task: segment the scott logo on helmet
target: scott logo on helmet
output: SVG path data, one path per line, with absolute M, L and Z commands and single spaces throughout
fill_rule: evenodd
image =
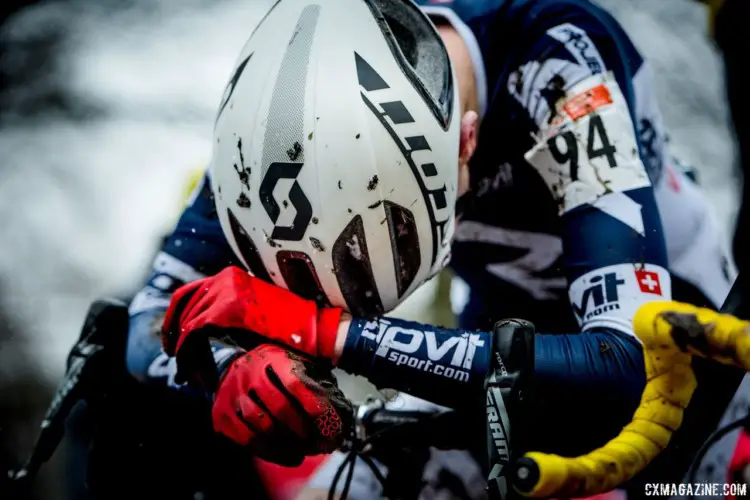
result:
M 274 239 L 289 241 L 300 241 L 303 237 L 312 218 L 312 207 L 296 179 L 303 165 L 299 163 L 288 163 L 276 162 L 271 164 L 259 187 L 259 194 L 261 203 L 274 225 L 274 228 L 270 237 Z M 290 226 L 276 226 L 277 222 L 281 213 L 281 209 L 273 195 L 275 187 L 281 179 L 295 179 L 288 196 L 290 204 L 296 211 L 294 219 Z
M 429 188 L 430 179 L 436 177 L 438 173 L 435 163 L 430 161 L 426 155 L 432 156 L 432 150 L 425 136 L 406 136 L 398 125 L 414 123 L 415 119 L 401 100 L 388 100 L 378 103 L 382 111 L 378 110 L 369 97 L 369 94 L 391 88 L 383 79 L 359 54 L 354 53 L 359 83 L 362 89 L 361 96 L 363 101 L 380 122 L 391 137 L 403 155 L 415 178 L 424 199 L 431 225 L 432 233 L 432 253 L 431 264 L 435 264 L 437 253 L 443 242 L 445 229 L 451 215 L 452 211 L 443 209 L 448 208 L 445 182 L 441 186 L 433 189 Z M 413 155 L 416 151 L 420 153 L 421 162 L 418 168 Z M 390 118 L 390 123 L 386 118 Z

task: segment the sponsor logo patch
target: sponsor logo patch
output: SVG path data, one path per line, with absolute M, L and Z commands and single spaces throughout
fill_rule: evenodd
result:
M 642 270 L 635 270 L 635 274 L 639 287 L 642 292 L 651 294 L 662 295 L 661 286 L 658 273 Z
M 505 406 L 500 391 L 496 388 L 491 388 L 487 391 L 486 400 L 486 411 L 488 430 L 495 449 L 496 459 L 506 464 L 510 457 L 510 452 L 508 440 L 508 419 Z
M 467 383 L 469 379 L 475 353 L 477 348 L 485 345 L 479 334 L 464 334 L 460 336 L 448 336 L 433 331 L 412 329 L 392 325 L 388 320 L 382 319 L 365 323 L 361 336 L 373 341 L 378 345 L 374 355 L 384 358 L 398 366 L 405 365 L 411 368 Z
M 573 308 L 576 315 L 584 321 L 600 315 L 606 312 L 620 309 L 618 288 L 625 284 L 625 280 L 619 277 L 617 272 L 600 273 L 588 278 L 586 287 L 583 291 L 580 303 L 573 302 Z
M 563 109 L 572 120 L 577 120 L 591 113 L 600 107 L 613 103 L 612 97 L 607 87 L 602 84 L 577 95 L 572 98 L 563 105 Z
M 579 64 L 589 69 L 594 74 L 602 73 L 605 69 L 603 60 L 594 43 L 589 37 L 585 31 L 570 23 L 566 23 L 548 30 L 547 34 L 565 45 L 566 49 L 570 52 Z
M 569 288 L 570 303 L 574 313 L 584 330 L 594 327 L 603 327 L 615 329 L 632 335 L 632 319 L 640 306 L 652 300 L 671 299 L 671 284 L 669 272 L 658 265 L 640 264 L 622 264 L 607 266 L 585 274 L 574 281 Z

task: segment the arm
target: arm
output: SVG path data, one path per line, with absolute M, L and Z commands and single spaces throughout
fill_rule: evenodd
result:
M 145 286 L 134 298 L 129 308 L 130 322 L 126 360 L 129 372 L 141 382 L 166 386 L 184 391 L 190 390 L 185 386 L 175 383 L 174 378 L 176 371 L 175 360 L 163 353 L 160 332 L 162 320 L 174 290 L 185 284 L 215 273 L 226 266 L 234 264 L 234 255 L 224 237 L 214 207 L 209 177 L 204 175 L 191 197 L 173 232 L 166 240 L 154 261 L 151 274 Z M 213 343 L 212 348 L 216 362 L 222 367 L 234 357 L 235 350 Z

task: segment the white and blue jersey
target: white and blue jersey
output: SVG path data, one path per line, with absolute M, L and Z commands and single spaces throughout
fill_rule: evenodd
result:
M 466 42 L 475 71 L 481 124 L 477 150 L 469 166 L 473 198 L 457 227 L 450 264 L 456 275 L 453 297 L 460 328 L 469 334 L 490 331 L 496 320 L 515 316 L 533 322 L 538 330 L 534 374 L 539 387 L 536 417 L 529 422 L 539 436 L 534 448 L 566 454 L 589 450 L 606 442 L 629 420 L 639 400 L 644 381 L 642 353 L 632 331 L 632 314 L 646 301 L 675 299 L 710 307 L 720 306 L 735 276 L 706 199 L 694 183 L 677 168 L 668 150 L 667 136 L 650 81 L 649 68 L 624 31 L 610 15 L 586 0 L 421 0 L 417 3 L 438 23 L 450 23 Z M 158 338 L 158 318 L 168 304 L 171 293 L 181 285 L 238 263 L 225 239 L 214 206 L 209 178 L 205 178 L 155 262 L 151 279 L 131 304 L 131 330 L 127 364 L 133 374 L 142 379 L 163 380 L 168 365 Z
M 610 15 L 585 0 L 418 1 L 435 20 L 453 24 L 469 46 L 476 71 L 482 120 L 477 150 L 471 164 L 471 178 L 476 201 L 458 226 L 451 267 L 468 286 L 468 303 L 458 304 L 464 326 L 486 328 L 499 318 L 514 316 L 527 318 L 544 332 L 569 332 L 599 324 L 626 330 L 633 309 L 620 303 L 630 295 L 635 301 L 672 297 L 694 301 L 699 294 L 710 307 L 721 303 L 734 277 L 703 195 L 675 168 L 667 147 L 667 136 L 651 85 L 649 68 L 628 37 Z M 578 96 L 604 87 L 616 102 L 569 125 L 571 133 L 561 132 L 554 122 Z M 622 272 L 610 294 L 591 294 L 592 278 L 614 272 Z M 583 195 L 602 179 L 608 185 Z M 639 265 L 641 272 L 618 270 Z M 568 149 L 570 138 L 575 139 L 575 147 Z M 539 152 L 540 142 L 550 150 Z

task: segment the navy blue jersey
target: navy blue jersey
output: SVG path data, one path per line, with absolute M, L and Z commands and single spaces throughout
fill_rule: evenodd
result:
M 476 201 L 458 226 L 451 267 L 469 285 L 470 297 L 461 317 L 466 327 L 486 328 L 499 318 L 516 315 L 530 320 L 545 332 L 570 332 L 597 316 L 631 315 L 635 310 L 620 303 L 625 298 L 643 293 L 637 279 L 658 279 L 660 294 L 645 294 L 669 299 L 669 277 L 657 270 L 668 268 L 666 246 L 653 186 L 659 182 L 668 159 L 664 148 L 665 136 L 659 111 L 649 93 L 647 66 L 627 36 L 610 15 L 585 0 L 546 0 L 505 2 L 497 1 L 418 1 L 437 22 L 451 22 L 475 54 L 476 80 L 484 79 L 479 98 L 482 117 L 478 147 L 470 167 Z M 549 165 L 534 165 L 524 158 L 550 129 L 562 101 L 576 97 L 576 85 L 597 88 L 597 77 L 610 77 L 608 86 L 618 88 L 624 101 L 613 104 L 629 115 L 632 128 L 608 126 L 607 121 L 594 120 L 577 137 L 577 163 L 589 161 L 586 142 L 594 141 L 593 154 L 614 147 L 602 170 L 624 168 L 619 162 L 628 163 L 631 173 L 609 191 L 567 210 L 560 210 L 561 198 L 549 181 Z M 588 286 L 571 291 L 569 286 L 584 277 L 592 278 L 599 271 L 620 273 L 610 294 L 583 299 Z M 561 191 L 570 188 L 571 163 L 563 160 L 557 167 Z M 564 157 L 569 146 L 560 135 L 552 145 Z M 638 158 L 632 158 L 633 147 L 638 149 Z M 633 146 L 624 152 L 625 142 Z M 617 309 L 605 310 L 608 303 Z M 643 171 L 650 182 L 643 182 Z
M 632 315 L 643 302 L 676 298 L 714 307 L 721 302 L 734 278 L 704 196 L 671 162 L 661 115 L 652 92 L 648 67 L 626 34 L 610 15 L 585 0 L 425 0 L 417 2 L 438 23 L 451 23 L 468 46 L 475 71 L 481 119 L 478 147 L 469 167 L 474 198 L 457 227 L 451 266 L 468 292 L 458 306 L 461 329 L 489 331 L 495 320 L 518 316 L 534 323 L 539 333 L 535 357 L 537 380 L 550 382 L 539 395 L 548 406 L 568 405 L 579 412 L 560 419 L 569 430 L 590 410 L 585 401 L 612 402 L 594 411 L 612 411 L 611 426 L 593 440 L 600 445 L 627 421 L 639 399 L 644 380 L 642 354 L 632 332 Z M 153 328 L 177 286 L 238 263 L 223 235 L 213 203 L 210 181 L 206 176 L 156 260 L 150 280 L 131 305 L 131 331 L 128 365 L 139 379 L 164 379 L 170 371 Z M 583 437 L 570 444 L 561 436 L 543 438 L 548 450 L 569 453 L 590 446 Z M 574 397 L 569 389 L 581 389 Z

